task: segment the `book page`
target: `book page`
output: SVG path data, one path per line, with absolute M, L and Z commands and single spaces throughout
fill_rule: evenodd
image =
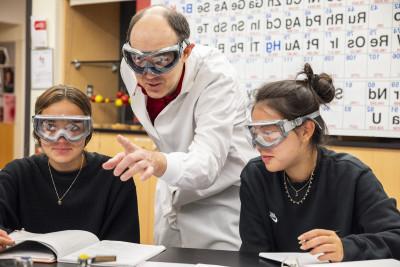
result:
M 37 242 L 28 241 L 21 243 L 17 246 L 14 246 L 8 249 L 4 252 L 0 253 L 0 259 L 6 259 L 24 257 L 30 257 L 36 262 L 48 263 L 52 263 L 56 261 L 56 255 L 49 248 L 42 244 Z
M 95 257 L 97 255 L 111 255 L 118 257 L 116 262 L 95 263 L 91 265 L 112 266 L 122 265 L 127 266 L 134 266 L 156 255 L 165 250 L 165 246 L 147 245 L 139 244 L 120 241 L 114 241 L 104 240 L 86 248 L 80 250 L 61 258 L 59 258 L 58 262 L 72 263 L 76 263 L 78 258 L 80 254 L 86 254 L 91 257 Z
M 328 263 L 316 265 L 315 264 L 305 265 L 305 267 L 384 267 L 400 267 L 400 261 L 393 259 L 381 259 L 377 260 L 373 260 L 359 261 L 354 261 L 335 263 Z
M 301 267 L 302 266 L 308 264 L 320 264 L 324 262 L 319 261 L 318 258 L 319 254 L 317 255 L 312 255 L 309 253 L 301 253 L 289 252 L 285 253 L 283 252 L 271 253 L 263 252 L 258 254 L 260 257 L 279 262 L 285 262 L 290 263 L 297 260 Z
M 25 241 L 30 241 L 37 242 L 48 248 L 59 257 L 69 254 L 84 247 L 86 247 L 99 241 L 99 239 L 93 234 L 87 231 L 79 230 L 69 230 L 54 232 L 44 234 L 32 233 L 24 230 L 22 231 L 16 231 L 10 234 L 10 237 L 16 241 L 16 245 L 7 249 L 1 256 L 19 256 L 22 251 L 26 255 L 36 256 L 35 252 L 40 252 L 42 258 L 47 250 L 43 250 L 40 246 L 30 244 L 29 246 L 25 245 Z M 49 251 L 48 255 L 54 254 Z

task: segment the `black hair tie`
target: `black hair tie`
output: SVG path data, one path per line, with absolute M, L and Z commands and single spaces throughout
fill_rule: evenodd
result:
M 315 89 L 319 87 L 319 83 L 318 85 L 320 77 L 318 74 L 313 74 L 310 83 L 311 81 L 311 85 L 313 89 Z

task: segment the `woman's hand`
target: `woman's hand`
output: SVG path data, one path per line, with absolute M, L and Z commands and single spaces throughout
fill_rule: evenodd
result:
M 305 250 L 309 250 L 312 255 L 321 254 L 318 258 L 321 261 L 341 262 L 344 257 L 343 245 L 341 240 L 335 231 L 328 230 L 322 229 L 314 229 L 304 233 L 298 237 L 300 249 Z
M 0 251 L 4 250 L 7 247 L 5 246 L 13 245 L 15 243 L 9 236 L 5 231 L 0 229 Z

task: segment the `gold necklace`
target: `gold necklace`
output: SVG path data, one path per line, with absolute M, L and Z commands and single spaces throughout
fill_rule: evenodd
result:
M 306 184 L 299 189 L 297 191 L 294 187 L 290 182 L 288 177 L 287 176 L 285 170 L 284 173 L 284 184 L 285 190 L 289 200 L 294 204 L 300 205 L 301 204 L 304 202 L 310 191 L 314 176 L 314 172 L 315 168 L 314 168 Z M 302 191 L 307 185 L 307 189 L 303 197 L 298 201 L 294 200 L 290 194 L 289 189 L 288 191 L 287 183 L 289 183 L 290 187 L 295 191 L 296 197 L 298 196 L 298 192 Z
M 55 192 L 58 200 L 58 205 L 62 205 L 62 201 L 67 194 L 70 190 L 79 176 L 81 172 L 83 164 L 84 159 L 84 155 L 82 153 L 82 158 L 80 168 L 77 175 L 76 176 L 68 188 L 61 197 L 60 197 L 57 189 L 55 183 L 51 170 L 50 164 L 49 163 L 49 159 L 48 162 L 48 167 L 50 175 Z
M 290 187 L 295 193 L 295 197 L 298 197 L 298 193 L 302 191 L 311 181 L 311 179 L 308 179 L 306 183 L 299 189 L 296 189 L 293 185 L 288 178 L 286 174 L 284 174 L 286 180 Z

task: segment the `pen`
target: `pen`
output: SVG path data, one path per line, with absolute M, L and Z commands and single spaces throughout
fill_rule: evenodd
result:
M 85 267 L 88 266 L 93 263 L 107 262 L 111 262 L 116 261 L 116 255 L 97 255 L 93 257 L 90 256 L 86 254 L 80 254 L 78 258 L 78 262 L 79 266 Z
M 114 255 L 96 255 L 96 256 L 92 258 L 92 262 L 94 263 L 99 262 L 109 262 L 116 261 L 116 256 Z

